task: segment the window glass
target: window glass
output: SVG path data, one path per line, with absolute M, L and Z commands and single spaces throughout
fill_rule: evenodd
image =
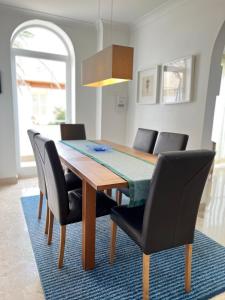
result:
M 12 46 L 13 48 L 30 50 L 35 51 L 49 53 L 65 55 L 68 55 L 68 52 L 64 44 L 60 38 L 53 32 L 47 29 L 40 27 L 30 27 L 18 33 L 14 41 Z

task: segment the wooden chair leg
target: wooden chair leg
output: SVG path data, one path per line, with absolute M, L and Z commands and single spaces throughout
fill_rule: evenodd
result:
M 51 245 L 52 240 L 53 224 L 54 220 L 54 216 L 50 209 L 49 210 L 49 220 L 48 235 L 48 245 Z
M 66 225 L 61 225 L 60 228 L 60 248 L 59 253 L 58 264 L 58 268 L 61 269 L 63 265 L 64 253 L 65 246 L 66 232 Z
M 143 254 L 143 300 L 149 300 L 149 287 L 150 271 L 150 255 Z
M 42 210 L 43 200 L 43 196 L 44 196 L 42 192 L 40 191 L 39 205 L 38 208 L 38 219 L 41 219 Z
M 116 190 L 116 201 L 119 207 L 121 205 L 122 199 L 122 193 L 118 190 Z
M 185 246 L 185 289 L 186 293 L 189 293 L 191 290 L 191 279 L 192 261 L 192 244 L 189 244 Z
M 112 221 L 111 230 L 111 237 L 110 252 L 110 264 L 113 264 L 115 255 L 116 243 L 116 237 L 117 229 L 117 225 L 116 223 Z
M 48 234 L 49 222 L 49 211 L 48 202 L 47 204 L 46 215 L 45 230 L 45 234 Z

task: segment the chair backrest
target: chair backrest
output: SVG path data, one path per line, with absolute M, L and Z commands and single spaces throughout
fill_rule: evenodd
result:
M 151 182 L 151 186 L 148 198 L 145 207 L 143 223 L 142 237 L 143 251 L 148 254 L 178 246 L 193 243 L 194 232 L 198 210 L 203 190 L 214 158 L 215 152 L 206 150 L 198 150 L 194 151 L 180 151 L 160 154 L 158 160 Z
M 46 195 L 46 187 L 44 173 L 43 167 L 39 158 L 36 147 L 34 137 L 40 135 L 40 133 L 34 130 L 29 129 L 27 132 L 30 140 L 34 155 L 35 161 L 36 162 L 38 178 L 39 188 L 42 193 Z
M 54 142 L 39 135 L 40 136 L 35 136 L 35 142 L 41 158 L 44 167 L 44 171 L 46 183 L 48 198 L 48 205 L 50 209 L 58 221 L 63 225 L 69 212 L 69 205 L 68 194 L 66 186 L 65 178 L 63 170 Z
M 84 140 L 86 139 L 85 126 L 84 124 L 60 124 L 61 136 L 62 140 Z
M 138 128 L 138 130 L 134 141 L 133 148 L 147 153 L 152 153 L 155 145 L 156 140 L 158 133 L 157 131 L 142 128 Z
M 159 153 L 171 151 L 178 151 L 185 150 L 187 145 L 188 139 L 189 138 L 188 135 L 184 134 L 175 133 L 167 132 L 160 132 L 156 141 L 156 143 L 154 149 L 153 154 L 158 155 Z

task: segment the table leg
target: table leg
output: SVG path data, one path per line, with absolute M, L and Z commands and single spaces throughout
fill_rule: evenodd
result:
M 95 241 L 96 219 L 96 190 L 91 186 L 84 180 L 83 179 L 82 190 L 82 245 L 82 261 L 83 269 L 86 270 L 90 270 L 94 268 L 95 266 Z

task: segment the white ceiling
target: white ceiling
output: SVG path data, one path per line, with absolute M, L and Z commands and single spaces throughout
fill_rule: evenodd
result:
M 1 3 L 21 8 L 29 9 L 41 12 L 43 12 L 74 19 L 92 22 L 96 21 L 98 17 L 98 4 L 99 0 L 0 0 L 0 4 Z M 113 0 L 113 21 L 116 21 L 126 23 L 133 23 L 144 15 L 168 1 L 169 0 Z M 101 0 L 100 4 L 101 10 L 101 18 L 108 20 L 110 19 L 111 0 Z

